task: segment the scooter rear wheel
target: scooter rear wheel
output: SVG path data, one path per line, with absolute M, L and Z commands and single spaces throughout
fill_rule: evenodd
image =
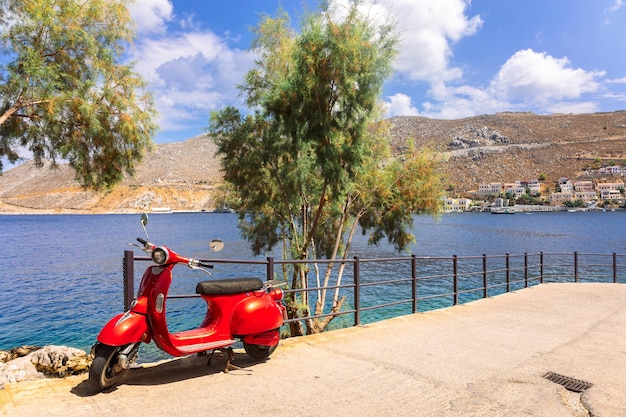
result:
M 112 346 L 101 344 L 96 347 L 94 354 L 94 358 L 91 365 L 89 373 L 89 379 L 94 386 L 100 391 L 110 387 L 117 383 L 122 377 L 128 369 L 121 367 L 118 363 L 119 352 L 125 347 L 123 346 Z
M 267 346 L 252 344 L 247 343 L 243 342 L 244 348 L 247 355 L 254 359 L 259 361 L 267 359 L 276 349 L 278 345 L 271 346 Z

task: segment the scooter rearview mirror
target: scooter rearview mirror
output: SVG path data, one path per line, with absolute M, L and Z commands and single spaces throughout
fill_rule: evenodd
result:
M 215 239 L 211 241 L 209 246 L 211 250 L 217 252 L 222 250 L 224 246 L 224 242 L 220 239 Z
M 141 224 L 144 231 L 146 237 L 148 241 L 150 240 L 147 232 L 146 227 L 148 223 L 148 215 L 145 213 L 144 212 L 141 216 Z

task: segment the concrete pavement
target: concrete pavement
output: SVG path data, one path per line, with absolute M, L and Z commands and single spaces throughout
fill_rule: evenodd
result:
M 94 395 L 84 375 L 58 380 L 46 379 L 9 385 L 0 391 L 0 416 L 200 416 L 394 416 L 573 416 L 626 417 L 626 284 L 546 284 L 454 307 L 406 316 L 368 325 L 283 341 L 269 361 L 255 364 L 243 353 L 237 353 L 234 362 L 241 370 L 222 373 L 224 361 L 216 357 L 208 367 L 205 358 L 195 356 L 130 370 L 116 389 Z M 571 392 L 543 377 L 549 371 L 594 384 L 582 394 Z

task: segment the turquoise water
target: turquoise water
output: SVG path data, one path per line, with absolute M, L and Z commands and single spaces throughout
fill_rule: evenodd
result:
M 143 235 L 138 215 L 29 215 L 25 216 L 0 216 L 0 349 L 29 344 L 49 344 L 68 345 L 88 350 L 105 321 L 123 310 L 121 259 L 129 243 Z M 497 216 L 485 213 L 447 214 L 436 221 L 429 217 L 416 217 L 414 228 L 416 241 L 410 252 L 418 256 L 487 255 L 547 252 L 626 253 L 626 241 L 623 236 L 626 212 L 586 213 L 540 213 Z M 253 259 L 246 242 L 239 238 L 236 215 L 206 213 L 152 214 L 148 228 L 151 240 L 158 244 L 166 244 L 182 254 L 199 257 L 223 259 Z M 176 300 L 170 303 L 171 325 L 188 326 L 201 320 L 204 304 L 197 300 Z M 265 277 L 265 266 L 215 264 L 214 278 L 232 277 L 241 275 Z M 198 280 L 206 279 L 205 275 L 182 268 L 177 268 L 171 293 L 192 294 Z M 368 246 L 360 235 L 354 245 L 354 254 L 364 259 L 396 256 L 391 246 L 385 244 L 375 247 Z M 364 292 L 364 298 L 385 302 L 408 297 L 406 286 L 399 285 L 377 290 L 373 288 Z M 366 264 L 364 276 L 395 276 L 403 266 Z M 406 306 L 366 315 L 366 321 L 409 312 Z M 213 253 L 208 250 L 208 242 L 218 236 L 227 244 L 222 252 Z M 135 265 L 135 276 L 138 281 L 145 263 Z M 336 321 L 350 325 L 352 316 Z

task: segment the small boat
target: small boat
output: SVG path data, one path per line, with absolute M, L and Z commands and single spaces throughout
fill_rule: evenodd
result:
M 506 208 L 492 208 L 491 211 L 492 214 L 515 214 L 515 210 L 514 209 Z

